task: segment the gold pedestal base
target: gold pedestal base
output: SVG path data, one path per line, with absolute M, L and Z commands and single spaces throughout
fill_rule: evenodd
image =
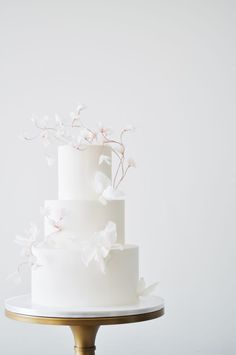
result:
M 72 326 L 70 327 L 73 333 L 75 342 L 74 351 L 75 349 L 75 355 L 95 355 L 96 346 L 95 345 L 95 340 L 99 327 L 100 326 L 96 326 L 78 325 L 76 326 Z
M 55 317 L 51 317 L 26 315 L 19 313 L 6 310 L 5 313 L 7 317 L 16 320 L 30 323 L 52 325 L 59 325 L 70 326 L 74 336 L 75 346 L 74 345 L 75 355 L 95 355 L 95 349 L 96 351 L 95 343 L 96 335 L 100 326 L 105 325 L 125 324 L 130 323 L 146 321 L 154 319 L 160 317 L 164 314 L 164 308 L 160 308 L 162 309 L 156 311 L 133 315 L 117 316 L 100 317 L 90 318 L 92 317 L 84 318 L 77 318 Z

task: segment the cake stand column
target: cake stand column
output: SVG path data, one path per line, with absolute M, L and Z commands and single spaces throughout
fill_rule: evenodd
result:
M 85 325 L 78 325 L 74 326 L 70 326 L 74 336 L 75 344 L 74 348 L 75 350 L 75 355 L 95 355 L 95 348 L 96 350 L 95 341 L 96 335 L 99 328 L 99 325 L 95 326 Z

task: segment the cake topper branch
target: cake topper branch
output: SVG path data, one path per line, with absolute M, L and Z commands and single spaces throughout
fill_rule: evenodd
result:
M 110 146 L 111 149 L 118 161 L 111 184 L 112 190 L 117 190 L 126 176 L 129 169 L 137 166 L 133 158 L 127 158 L 126 147 L 124 141 L 126 134 L 135 130 L 132 125 L 128 125 L 122 129 L 117 139 L 113 137 L 111 128 L 104 126 L 100 121 L 97 128 L 93 129 L 84 124 L 81 118 L 81 112 L 85 109 L 84 105 L 79 104 L 75 112 L 70 113 L 70 120 L 63 120 L 56 114 L 53 120 L 46 116 L 40 119 L 33 117 L 32 121 L 35 127 L 38 131 L 38 133 L 32 136 L 25 134 L 21 137 L 24 141 L 31 142 L 38 139 L 42 140 L 44 146 L 47 147 L 54 143 L 59 144 L 67 144 L 80 151 L 86 149 L 86 145 L 99 144 L 106 146 Z M 111 164 L 108 156 L 102 155 L 99 160 L 99 165 L 103 163 Z M 46 159 L 49 166 L 53 165 L 55 159 L 46 153 Z

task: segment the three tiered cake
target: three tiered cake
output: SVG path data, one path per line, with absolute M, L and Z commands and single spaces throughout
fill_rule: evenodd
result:
M 125 233 L 125 202 L 124 195 L 120 190 L 120 185 L 130 168 L 135 166 L 134 160 L 126 157 L 126 148 L 123 140 L 127 133 L 133 130 L 132 126 L 127 126 L 121 130 L 118 139 L 113 138 L 109 129 L 99 124 L 97 129 L 90 129 L 82 123 L 80 114 L 83 107 L 79 106 L 76 112 L 72 114 L 72 121 L 64 122 L 57 115 L 52 123 L 46 118 L 40 121 L 33 119 L 39 133 L 31 137 L 25 135 L 23 140 L 30 141 L 36 138 L 42 139 L 45 146 L 59 142 L 58 151 L 58 200 L 46 200 L 41 212 L 44 217 L 44 237 L 38 240 L 38 228 L 32 222 L 26 236 L 17 236 L 15 241 L 23 247 L 22 253 L 23 259 L 14 275 L 19 281 L 24 264 L 31 267 L 31 294 L 32 304 L 52 308 L 68 310 L 77 310 L 83 307 L 105 307 L 131 305 L 139 303 L 139 296 L 145 296 L 154 290 L 156 284 L 146 287 L 143 278 L 139 279 L 139 253 L 138 246 L 126 244 Z M 51 165 L 54 159 L 46 154 L 48 164 Z M 113 158 L 116 158 L 117 165 L 112 169 Z
M 83 151 L 77 150 L 70 146 L 64 145 L 58 148 L 58 172 L 59 200 L 51 200 L 45 201 L 45 240 L 32 249 L 37 261 L 38 267 L 32 269 L 32 303 L 48 306 L 68 308 L 78 308 L 82 306 L 107 306 L 131 304 L 137 302 L 138 298 L 137 289 L 139 277 L 138 246 L 125 244 L 125 229 L 124 225 L 125 203 L 124 198 L 108 200 L 105 204 L 99 201 L 95 186 L 95 178 L 98 173 L 106 176 L 111 180 L 111 164 L 103 163 L 99 165 L 99 156 L 105 156 L 111 158 L 111 148 L 103 145 L 87 145 Z M 55 227 L 58 222 L 58 229 L 55 233 Z

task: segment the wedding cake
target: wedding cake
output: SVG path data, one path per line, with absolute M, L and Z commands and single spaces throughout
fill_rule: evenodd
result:
M 98 130 L 92 130 L 82 124 L 80 116 L 81 106 L 74 115 L 70 126 L 57 117 L 54 125 L 48 124 L 48 119 L 42 122 L 36 121 L 36 126 L 40 131 L 38 137 L 51 144 L 55 140 L 63 143 L 58 146 L 58 200 L 46 200 L 41 212 L 44 218 L 44 235 L 39 242 L 37 238 L 38 231 L 35 225 L 31 224 L 27 237 L 17 236 L 16 242 L 24 247 L 24 256 L 27 261 L 20 264 L 28 263 L 31 267 L 31 298 L 34 305 L 72 310 L 88 307 L 118 306 L 134 304 L 139 301 L 139 296 L 152 291 L 155 285 L 145 288 L 144 280 L 139 278 L 139 250 L 137 245 L 126 244 L 125 227 L 125 198 L 119 187 L 130 168 L 135 166 L 134 159 L 126 159 L 126 152 L 123 139 L 126 133 L 132 130 L 132 126 L 128 126 L 121 131 L 118 141 L 110 137 L 110 129 L 105 128 L 100 124 Z M 117 166 L 112 168 L 113 158 L 117 158 Z M 50 166 L 53 159 L 47 155 L 47 160 Z M 23 138 L 28 141 L 32 140 L 28 135 Z M 76 128 L 79 133 L 74 134 Z
M 45 235 L 52 237 L 47 237 L 46 241 L 34 248 L 33 252 L 40 266 L 32 270 L 32 302 L 40 305 L 68 308 L 78 308 L 82 306 L 106 306 L 130 304 L 137 302 L 138 268 L 138 246 L 125 244 L 124 212 L 125 204 L 124 199 L 111 200 L 104 204 L 99 201 L 94 186 L 94 178 L 98 171 L 111 179 L 111 165 L 99 164 L 99 158 L 102 154 L 111 158 L 111 148 L 100 145 L 87 146 L 83 151 L 79 151 L 69 146 L 59 146 L 58 155 L 58 172 L 59 200 L 45 201 L 45 210 L 50 214 L 45 216 Z M 52 220 L 57 221 L 58 217 L 61 218 L 62 222 L 58 232 L 54 234 Z

